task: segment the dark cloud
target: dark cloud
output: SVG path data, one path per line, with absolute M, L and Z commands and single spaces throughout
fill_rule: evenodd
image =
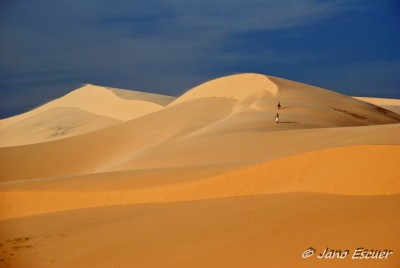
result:
M 370 76 L 374 68 L 360 68 L 354 79 L 346 72 L 346 78 L 329 80 L 329 73 L 349 71 L 350 66 L 361 66 L 381 62 L 380 68 L 393 68 L 381 73 L 382 77 L 377 79 L 387 81 L 380 90 L 390 97 L 400 97 L 393 89 L 399 67 L 395 64 L 400 58 L 399 54 L 398 19 L 384 1 L 334 0 L 328 1 L 306 0 L 269 1 L 263 0 L 236 1 L 226 0 L 215 1 L 173 0 L 135 1 L 124 0 L 116 1 L 108 0 L 88 1 L 25 0 L 2 2 L 0 14 L 0 68 L 1 116 L 8 116 L 31 108 L 52 98 L 60 96 L 84 83 L 89 83 L 168 94 L 177 95 L 202 82 L 223 75 L 240 72 L 256 72 L 277 75 L 314 84 L 352 94 L 368 87 L 356 77 L 360 75 Z

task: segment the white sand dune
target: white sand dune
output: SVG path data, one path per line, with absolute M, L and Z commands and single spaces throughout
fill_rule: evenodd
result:
M 86 267 L 90 266 L 151 267 L 396 267 L 400 264 L 399 255 L 381 262 L 341 260 L 320 261 L 316 258 L 302 259 L 301 254 L 311 246 L 321 250 L 328 246 L 340 249 L 364 247 L 399 251 L 400 153 L 400 115 L 385 108 L 400 107 L 397 100 L 358 99 L 327 90 L 284 79 L 256 74 L 241 74 L 216 79 L 198 86 L 177 98 L 89 85 L 24 115 L 2 121 L 4 133 L 21 143 L 32 143 L 28 145 L 0 148 L 0 228 L 1 258 L 3 263 L 15 267 Z M 50 141 L 49 136 L 56 136 L 62 131 L 63 139 Z M 273 117 L 279 112 L 281 121 L 276 125 Z M 276 105 L 279 100 L 283 107 L 278 111 Z

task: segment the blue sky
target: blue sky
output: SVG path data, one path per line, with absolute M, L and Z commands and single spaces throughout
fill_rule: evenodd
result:
M 284 0 L 280 1 L 262 0 L 204 0 L 200 1 L 188 0 L 65 0 L 5 0 L 0 2 L 0 117 L 6 117 L 26 111 L 67 93 L 86 83 L 152 92 L 176 96 L 201 83 L 217 77 L 244 72 L 262 73 L 307 83 L 350 95 L 400 98 L 400 5 L 398 0 Z

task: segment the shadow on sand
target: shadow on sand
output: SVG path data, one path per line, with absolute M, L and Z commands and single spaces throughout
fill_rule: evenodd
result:
M 282 110 L 290 108 L 289 106 L 285 107 L 282 107 L 278 110 Z

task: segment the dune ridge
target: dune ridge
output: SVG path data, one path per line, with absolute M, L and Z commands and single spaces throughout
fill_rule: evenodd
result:
M 119 97 L 129 100 L 138 100 L 150 102 L 158 104 L 162 106 L 166 106 L 176 99 L 176 97 L 158 94 L 145 92 L 130 90 L 120 89 L 116 88 L 106 87 L 106 88 Z
M 172 102 L 170 105 L 175 105 L 187 101 L 200 98 L 213 97 L 224 97 L 237 100 L 241 100 L 255 93 L 263 92 L 267 93 L 271 96 L 276 96 L 278 93 L 278 88 L 267 76 L 253 73 L 245 73 L 241 74 L 233 75 L 215 79 L 202 84 L 190 90 Z
M 26 113 L 9 118 L 0 120 L 0 146 L 5 147 L 18 146 L 43 142 L 79 135 L 86 133 L 91 132 L 142 116 L 160 110 L 175 98 L 156 94 L 97 86 L 88 84 L 62 97 L 52 101 Z M 62 136 L 56 133 L 61 132 Z
M 381 98 L 361 97 L 354 97 L 354 98 L 379 106 L 395 113 L 400 114 L 400 100 L 398 99 L 391 99 Z
M 124 121 L 140 116 L 144 114 L 158 110 L 162 108 L 162 106 L 156 103 L 124 99 L 120 98 L 110 90 L 104 87 L 88 84 L 60 98 L 43 105 L 33 110 L 26 113 L 5 119 L 0 120 L 0 127 L 2 128 L 50 109 L 62 107 L 72 107 L 79 108 L 88 112 Z

